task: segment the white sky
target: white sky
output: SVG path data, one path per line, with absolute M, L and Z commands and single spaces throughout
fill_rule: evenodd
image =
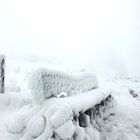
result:
M 0 53 L 4 53 L 8 56 L 22 56 L 26 54 L 37 55 L 50 58 L 52 57 L 62 61 L 73 63 L 79 63 L 85 65 L 98 66 L 102 65 L 106 65 L 106 67 L 116 64 L 114 68 L 122 66 L 129 71 L 140 74 L 140 65 L 138 59 L 140 60 L 140 43 L 139 39 L 140 35 L 140 9 L 139 11 L 140 4 L 139 0 L 0 0 Z

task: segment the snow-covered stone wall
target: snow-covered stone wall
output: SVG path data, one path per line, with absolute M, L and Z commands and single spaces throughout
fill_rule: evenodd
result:
M 97 79 L 95 75 L 83 72 L 82 72 L 78 74 L 70 74 L 59 71 L 41 68 L 32 74 L 29 84 L 29 88 L 30 88 L 35 102 L 41 102 L 46 99 L 48 98 L 55 97 L 62 93 L 63 92 L 67 94 L 64 96 L 70 96 L 78 93 L 82 93 L 98 87 L 98 84 Z
M 5 56 L 4 55 L 0 55 L 0 93 L 4 93 L 4 70 L 5 60 Z
M 100 133 L 102 129 L 101 128 L 104 123 L 106 123 L 107 118 L 112 114 L 112 109 L 114 105 L 114 101 L 111 95 L 111 91 L 103 89 L 96 89 L 84 93 L 80 93 L 69 97 L 61 98 L 54 98 L 46 99 L 44 103 L 40 105 L 28 105 L 24 107 L 23 107 L 17 112 L 11 116 L 11 118 L 7 123 L 6 127 L 8 132 L 12 134 L 20 136 L 20 140 L 100 140 Z

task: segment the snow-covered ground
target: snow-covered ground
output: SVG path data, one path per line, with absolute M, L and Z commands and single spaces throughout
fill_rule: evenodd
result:
M 103 140 L 139 140 L 140 138 L 140 79 L 132 77 L 115 75 L 110 75 L 106 73 L 97 73 L 97 75 L 99 83 L 99 88 L 102 88 L 111 90 L 113 95 L 117 102 L 114 108 L 114 115 L 110 116 L 105 122 L 102 126 L 102 130 L 100 134 L 100 139 Z M 51 65 L 47 63 L 28 62 L 12 61 L 7 60 L 6 67 L 6 93 L 1 95 L 0 96 L 0 140 L 18 140 L 20 136 L 16 135 L 12 135 L 7 132 L 7 121 L 8 123 L 11 118 L 13 118 L 14 113 L 18 111 L 23 107 L 31 103 L 31 97 L 29 89 L 27 85 L 28 82 L 27 82 L 33 70 L 34 70 L 39 67 L 43 66 L 44 67 L 54 67 L 58 69 L 58 65 Z M 67 70 L 72 72 L 72 69 L 68 68 L 65 67 L 66 72 Z M 60 67 L 63 69 L 64 67 Z
M 109 120 L 105 123 L 107 124 L 103 124 L 103 132 L 101 135 L 101 139 L 104 140 L 139 140 L 140 138 L 140 83 L 139 78 L 130 77 L 126 77 L 118 76 L 108 78 L 105 76 L 106 78 L 103 79 L 103 76 L 100 80 L 101 82 L 101 86 L 106 86 L 111 89 L 113 90 L 113 95 L 117 102 L 115 109 L 115 115 L 109 118 Z

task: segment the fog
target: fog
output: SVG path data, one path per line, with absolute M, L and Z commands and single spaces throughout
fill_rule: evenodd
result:
M 139 39 L 140 35 L 140 9 L 139 11 L 140 2 L 137 0 L 97 0 L 99 1 L 91 0 L 73 0 L 69 1 L 65 0 L 53 0 L 49 1 L 45 0 L 23 0 L 25 1 L 17 0 L 0 0 L 0 53 L 4 53 L 8 58 L 12 58 L 26 60 L 26 57 L 35 57 L 44 58 L 55 61 L 61 63 L 71 65 L 80 65 L 84 67 L 90 67 L 98 69 L 106 70 L 110 70 L 116 72 L 123 73 L 127 73 L 133 75 L 140 76 L 140 62 L 139 64 L 140 56 L 140 43 Z

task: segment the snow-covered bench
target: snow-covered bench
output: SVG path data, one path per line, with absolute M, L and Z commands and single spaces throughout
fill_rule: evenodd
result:
M 0 54 L 0 93 L 4 93 L 4 68 L 5 60 L 5 56 Z

